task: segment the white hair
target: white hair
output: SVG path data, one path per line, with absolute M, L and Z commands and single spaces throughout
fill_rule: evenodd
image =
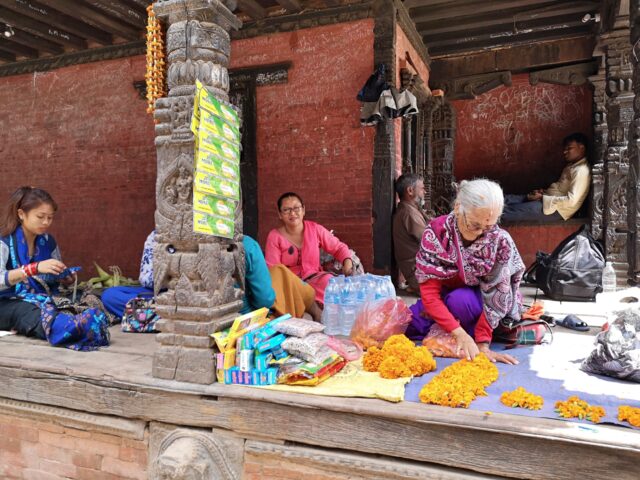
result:
M 504 203 L 504 195 L 502 190 L 497 182 L 481 178 L 468 181 L 464 180 L 459 185 L 455 202 L 462 213 L 479 208 L 488 208 L 497 213 L 498 217 L 502 214 Z

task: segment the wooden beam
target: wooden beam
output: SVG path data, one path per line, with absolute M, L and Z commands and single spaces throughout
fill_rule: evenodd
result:
M 489 51 L 482 51 L 455 56 L 437 58 L 432 60 L 430 80 L 436 83 L 463 76 L 480 74 L 499 71 L 517 71 L 587 61 L 591 59 L 596 41 L 595 37 L 584 37 L 578 38 L 540 42 L 533 44 Z
M 0 60 L 2 60 L 8 62 L 14 62 L 16 61 L 16 57 L 13 53 L 0 49 Z
M 27 0 L 0 0 L 0 5 L 21 14 L 54 27 L 68 31 L 80 37 L 92 40 L 104 45 L 109 45 L 113 43 L 113 35 L 82 22 L 77 19 L 59 12 L 54 9 L 42 4 L 37 1 Z
M 469 1 L 476 1 L 474 0 L 404 0 L 403 4 L 405 8 L 410 9 L 418 7 L 422 7 L 431 8 L 445 4 L 450 4 L 450 6 L 459 5 L 465 3 L 469 3 Z
M 249 16 L 254 19 L 261 19 L 266 17 L 267 13 L 265 8 L 260 5 L 257 1 L 253 0 L 238 0 L 238 5 L 241 11 Z
M 39 54 L 38 50 L 12 41 L 13 37 L 8 39 L 4 38 L 0 38 L 0 46 L 4 51 L 8 51 L 17 55 L 17 56 L 24 57 L 32 59 L 34 58 L 38 58 Z
M 302 10 L 302 6 L 298 0 L 276 0 L 278 4 L 285 8 L 289 13 L 294 13 L 298 12 Z
M 124 0 L 125 2 L 126 3 L 132 6 L 137 7 L 143 10 L 144 11 L 146 11 L 146 9 L 152 2 L 149 0 Z
M 113 0 L 85 0 L 85 3 L 87 3 L 96 9 L 101 11 L 121 21 L 129 24 L 138 29 L 145 27 L 147 15 L 145 11 L 125 5 L 121 1 Z
M 13 42 L 45 52 L 55 55 L 63 54 L 64 48 L 60 44 L 52 42 L 43 38 L 35 36 L 14 27 L 14 35 L 10 38 Z
M 2 7 L 0 7 L 0 21 L 11 25 L 31 34 L 44 38 L 50 41 L 77 49 L 83 49 L 87 48 L 87 42 L 82 38 L 63 29 L 57 29 L 47 24 L 32 19 Z
M 558 4 L 557 0 L 538 0 L 534 2 L 527 0 L 493 0 L 489 1 L 483 0 L 465 5 L 450 7 L 444 7 L 414 11 L 410 12 L 412 17 L 416 22 L 428 21 L 433 22 L 439 20 L 445 20 L 451 22 L 455 22 L 458 17 L 465 17 L 493 12 L 497 16 L 505 10 L 509 9 L 534 8 L 539 8 L 552 7 Z
M 85 4 L 69 0 L 38 0 L 43 4 L 66 14 L 83 22 L 108 31 L 113 34 L 129 40 L 136 40 L 142 38 L 143 34 L 143 28 L 137 29 L 129 25 L 123 23 L 97 11 Z
M 586 13 L 590 10 L 582 5 L 574 5 L 562 8 L 539 11 L 539 9 L 523 11 L 507 10 L 502 12 L 498 15 L 491 13 L 457 18 L 455 22 L 421 22 L 414 18 L 417 30 L 424 35 L 439 35 L 457 31 L 466 31 L 471 29 L 488 28 L 497 25 L 504 25 L 508 24 L 517 26 L 525 21 L 556 17 L 571 14 L 575 14 L 580 15 Z
M 430 48 L 433 56 L 439 56 L 465 54 L 478 51 L 496 48 L 512 47 L 516 45 L 522 45 L 551 40 L 577 38 L 579 37 L 590 36 L 589 32 L 585 32 L 583 25 L 577 27 L 567 28 L 566 30 L 542 31 L 518 35 L 513 37 L 493 38 L 483 39 L 464 44 L 453 44 L 441 45 Z
M 576 15 L 566 15 L 551 19 L 545 18 L 526 21 L 516 23 L 510 22 L 495 24 L 489 27 L 471 28 L 464 28 L 461 30 L 435 34 L 430 30 L 423 36 L 423 40 L 427 46 L 436 46 L 440 43 L 447 42 L 468 42 L 475 38 L 492 38 L 511 37 L 515 38 L 519 33 L 528 33 L 534 31 L 547 31 L 560 30 L 575 26 L 584 25 Z

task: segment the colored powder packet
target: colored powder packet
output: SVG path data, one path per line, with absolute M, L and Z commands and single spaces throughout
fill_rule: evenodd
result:
M 219 177 L 226 178 L 237 181 L 240 181 L 240 172 L 239 165 L 213 153 L 203 149 L 198 149 L 196 157 L 196 169 L 211 173 Z
M 201 127 L 198 132 L 198 148 L 207 150 L 229 161 L 236 163 L 240 163 L 240 150 L 238 146 L 217 137 L 203 129 Z
M 230 127 L 239 130 L 240 121 L 239 116 L 235 109 L 233 107 L 222 102 L 207 90 L 208 89 L 197 80 L 196 85 L 198 87 L 199 105 L 200 110 L 206 110 L 228 123 Z
M 200 212 L 224 218 L 233 219 L 235 218 L 235 211 L 236 205 L 233 201 L 197 191 L 194 191 L 193 206 L 194 209 Z
M 202 110 L 201 113 L 199 129 L 204 128 L 207 132 L 220 139 L 233 144 L 238 145 L 240 144 L 240 134 L 237 130 L 232 128 L 229 124 L 217 116 L 213 115 L 206 110 Z
M 232 220 L 226 219 L 196 211 L 193 211 L 193 218 L 194 232 L 202 234 L 211 235 L 226 238 L 234 238 L 235 223 Z
M 195 190 L 221 197 L 228 198 L 238 201 L 240 191 L 239 182 L 214 176 L 212 174 L 200 171 L 196 171 L 194 186 Z

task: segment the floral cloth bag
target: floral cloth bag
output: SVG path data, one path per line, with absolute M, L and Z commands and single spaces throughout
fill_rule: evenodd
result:
M 121 327 L 123 332 L 144 333 L 151 333 L 156 332 L 155 326 L 159 318 L 155 310 L 155 302 L 152 296 L 137 296 L 127 302 L 122 320 L 122 325 Z

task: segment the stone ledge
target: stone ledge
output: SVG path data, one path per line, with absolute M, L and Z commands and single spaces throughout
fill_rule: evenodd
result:
M 62 426 L 84 431 L 102 433 L 137 440 L 143 440 L 147 422 L 109 416 L 92 414 L 45 405 L 0 398 L 0 412 L 4 415 L 10 415 L 38 421 L 47 421 Z

